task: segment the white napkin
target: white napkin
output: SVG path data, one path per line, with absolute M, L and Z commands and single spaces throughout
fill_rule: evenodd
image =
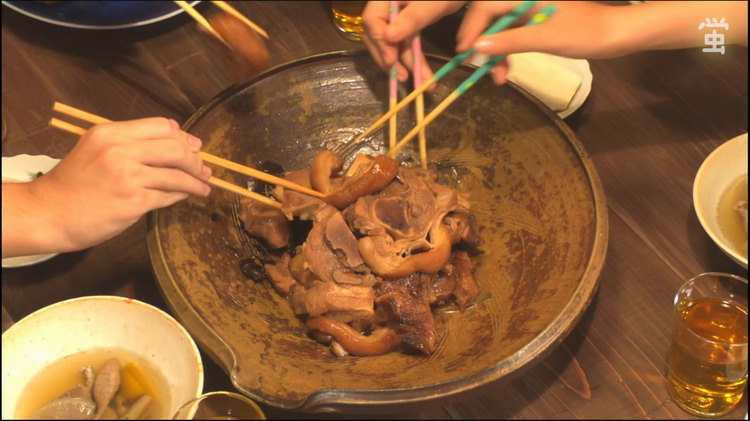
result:
M 509 68 L 507 79 L 518 85 L 548 106 L 552 110 L 559 113 L 571 107 L 571 102 L 582 85 L 583 80 L 581 74 L 571 69 L 571 64 L 576 61 L 548 54 L 531 52 L 527 53 L 512 54 L 508 56 Z M 483 54 L 475 54 L 470 63 L 478 67 L 485 63 L 489 57 Z
M 507 79 L 519 85 L 556 112 L 566 110 L 581 85 L 582 79 L 579 75 L 563 65 L 553 55 L 532 52 L 528 53 L 513 54 L 508 56 L 509 68 Z

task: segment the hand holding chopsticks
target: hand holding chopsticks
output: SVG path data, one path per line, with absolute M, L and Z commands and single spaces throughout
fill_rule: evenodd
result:
M 417 134 L 460 96 L 470 88 L 496 64 L 505 58 L 504 54 L 493 57 L 472 73 L 472 75 L 463 82 L 431 112 L 400 141 L 389 152 L 390 157 L 394 157 L 403 146 Z M 535 2 L 526 2 L 512 11 L 509 15 L 503 17 L 484 34 L 488 34 L 498 32 L 511 24 L 533 6 Z M 544 7 L 527 22 L 524 26 L 530 26 L 542 23 L 550 17 L 556 11 L 556 6 L 550 4 Z M 454 62 L 457 58 L 467 55 L 462 60 L 470 56 L 473 50 L 470 50 L 465 53 L 460 54 L 453 59 L 436 73 L 434 79 L 438 80 L 458 65 L 461 61 Z M 454 63 L 452 67 L 448 66 Z
M 201 151 L 199 155 L 203 160 L 246 175 L 293 190 L 319 198 L 325 197 L 324 194 L 289 181 L 209 154 Z M 207 182 L 215 186 L 261 202 L 274 207 L 280 208 L 282 204 L 272 199 L 214 177 L 210 177 Z M 70 106 L 56 102 L 53 107 L 54 110 L 90 123 L 98 124 L 110 122 L 109 120 Z M 82 128 L 58 119 L 54 118 L 49 123 L 54 127 L 79 135 L 83 135 L 87 131 Z
M 394 106 L 389 107 L 390 109 L 362 133 L 356 137 L 351 143 L 357 143 L 372 133 L 414 100 L 419 98 L 429 87 L 437 82 L 462 62 L 474 54 L 474 50 L 470 49 L 456 56 L 436 72 L 431 78 L 415 88 L 412 92 Z M 503 54 L 492 58 L 488 63 L 477 70 L 453 92 L 399 142 L 388 153 L 393 156 L 411 139 L 416 135 L 424 132 L 424 128 L 461 95 L 496 64 L 505 58 Z M 483 35 L 491 35 L 506 29 L 517 20 L 521 18 L 535 6 L 536 1 L 525 1 L 505 15 L 483 32 Z M 542 22 L 554 13 L 556 7 L 548 4 L 525 25 L 534 25 Z M 420 145 L 420 151 L 424 162 L 426 156 L 424 141 Z M 372 47 L 370 47 L 371 52 L 376 55 Z M 370 39 L 371 43 L 375 41 Z

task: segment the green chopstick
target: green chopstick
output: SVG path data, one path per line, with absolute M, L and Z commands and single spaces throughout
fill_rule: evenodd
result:
M 428 124 L 432 121 L 443 111 L 467 90 L 471 87 L 495 65 L 506 57 L 505 53 L 493 57 L 476 70 L 449 95 L 428 114 L 421 123 L 417 125 L 400 141 L 394 147 L 390 149 L 389 154 L 392 157 L 415 136 Z M 532 26 L 543 22 L 553 15 L 558 8 L 554 5 L 547 5 L 530 19 L 524 26 Z

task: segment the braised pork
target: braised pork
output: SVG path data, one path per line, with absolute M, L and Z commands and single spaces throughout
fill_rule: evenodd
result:
M 296 218 L 310 220 L 312 224 L 303 244 L 290 254 L 285 253 L 273 264 L 266 264 L 265 269 L 275 289 L 288 298 L 295 314 L 307 319 L 307 326 L 313 338 L 330 346 L 334 355 L 377 355 L 402 347 L 427 354 L 434 352 L 437 332 L 431 306 L 444 304 L 454 300 L 463 311 L 478 294 L 470 256 L 462 249 L 454 249 L 455 244 L 471 248 L 482 243 L 473 227 L 468 199 L 453 189 L 438 183 L 436 172 L 424 169 L 399 167 L 391 158 L 358 156 L 344 172 L 342 159 L 326 150 L 315 157 L 312 168 L 285 173 L 285 178 L 328 195 L 322 200 L 278 187 L 272 193 L 284 205 L 279 213 L 289 220 Z

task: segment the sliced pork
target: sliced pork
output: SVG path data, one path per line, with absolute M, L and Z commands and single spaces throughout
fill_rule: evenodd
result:
M 267 220 L 269 225 L 296 219 L 313 221 L 301 246 L 292 245 L 276 262 L 264 265 L 267 275 L 277 292 L 288 297 L 294 313 L 306 320 L 312 338 L 331 347 L 331 352 L 338 356 L 362 356 L 377 355 L 401 348 L 428 354 L 435 351 L 437 331 L 432 312 L 433 307 L 454 301 L 463 311 L 479 293 L 473 274 L 473 265 L 465 249 L 480 246 L 481 240 L 473 226 L 468 199 L 450 187 L 439 184 L 435 171 L 418 168 L 403 168 L 386 156 L 370 157 L 360 154 L 345 171 L 342 159 L 327 150 L 317 155 L 310 170 L 304 169 L 285 173 L 285 178 L 328 195 L 322 200 L 278 187 L 272 193 L 282 204 L 282 210 Z M 256 226 L 254 235 L 261 236 L 266 232 Z

